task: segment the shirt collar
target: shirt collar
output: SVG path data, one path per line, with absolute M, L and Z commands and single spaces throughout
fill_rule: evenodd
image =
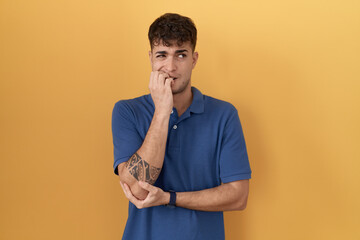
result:
M 203 113 L 204 111 L 204 99 L 203 95 L 197 88 L 193 87 L 191 87 L 191 88 L 193 95 L 193 99 L 191 104 L 189 108 L 190 112 L 197 113 Z

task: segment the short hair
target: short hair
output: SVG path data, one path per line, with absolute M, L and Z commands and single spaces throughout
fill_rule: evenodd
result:
M 194 23 L 190 18 L 173 13 L 166 13 L 158 18 L 153 22 L 149 28 L 148 37 L 150 42 L 151 50 L 155 46 L 161 43 L 166 46 L 171 46 L 175 40 L 177 45 L 180 46 L 184 43 L 189 41 L 191 45 L 193 53 L 196 45 L 197 37 L 197 31 L 196 27 Z

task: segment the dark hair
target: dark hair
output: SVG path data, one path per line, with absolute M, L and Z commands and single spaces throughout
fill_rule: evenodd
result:
M 193 52 L 195 49 L 197 37 L 197 30 L 195 25 L 193 21 L 189 18 L 178 14 L 170 13 L 166 13 L 158 18 L 153 22 L 149 28 L 148 37 L 150 42 L 151 48 L 156 45 L 160 44 L 160 42 L 166 46 L 171 46 L 174 40 L 179 47 L 185 42 L 190 41 Z

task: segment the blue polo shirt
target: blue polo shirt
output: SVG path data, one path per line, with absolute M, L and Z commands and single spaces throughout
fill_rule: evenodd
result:
M 251 178 L 251 171 L 241 124 L 235 107 L 229 103 L 204 95 L 192 86 L 193 99 L 192 103 L 186 111 L 179 117 L 175 108 L 170 116 L 167 142 L 164 163 L 159 177 L 154 185 L 166 191 L 173 190 L 177 192 L 196 191 L 215 187 L 224 183 Z M 209 212 L 192 210 L 179 207 L 173 208 L 162 206 L 151 207 L 139 210 L 129 201 L 128 219 L 123 236 L 124 240 L 158 240 L 167 239 L 178 240 L 190 239 L 203 240 L 219 240 L 224 239 L 224 224 L 222 212 Z M 129 100 L 121 100 L 115 104 L 112 117 L 112 126 L 114 149 L 114 171 L 117 175 L 117 165 L 128 160 L 142 145 L 151 122 L 155 108 L 150 94 Z

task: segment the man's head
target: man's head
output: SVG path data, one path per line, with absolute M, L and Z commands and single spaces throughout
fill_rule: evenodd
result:
M 179 46 L 186 42 L 190 42 L 193 53 L 195 50 L 197 38 L 197 30 L 193 21 L 189 18 L 178 14 L 170 13 L 166 13 L 155 20 L 151 25 L 149 29 L 148 36 L 150 42 L 151 50 L 155 46 L 161 44 L 166 46 L 170 46 L 175 43 Z
M 152 67 L 152 71 L 157 71 L 165 73 L 174 80 L 171 86 L 173 94 L 178 94 L 186 92 L 191 92 L 191 77 L 192 71 L 196 64 L 198 57 L 198 53 L 194 52 L 196 43 L 196 38 L 197 32 L 194 24 L 190 18 L 184 17 L 177 14 L 173 14 L 167 13 L 155 20 L 150 27 L 149 32 L 149 38 L 151 46 L 151 51 L 149 51 L 149 55 Z

